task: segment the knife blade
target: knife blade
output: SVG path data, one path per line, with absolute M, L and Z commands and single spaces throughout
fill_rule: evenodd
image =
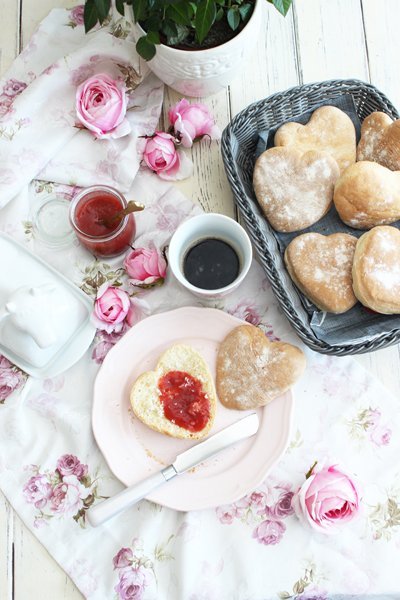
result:
M 150 492 L 164 483 L 194 467 L 230 446 L 255 434 L 260 426 L 257 413 L 252 413 L 178 455 L 173 463 L 142 481 L 129 487 L 112 497 L 94 506 L 87 512 L 87 519 L 94 528 L 103 523 L 139 501 L 149 494 Z

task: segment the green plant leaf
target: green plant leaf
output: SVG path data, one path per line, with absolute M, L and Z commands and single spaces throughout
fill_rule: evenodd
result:
M 184 41 L 187 37 L 189 33 L 189 28 L 183 25 L 176 24 L 175 26 L 176 30 L 175 34 L 169 35 L 167 38 L 168 45 L 174 46 L 179 44 Z
M 227 20 L 230 27 L 233 31 L 235 31 L 239 25 L 241 19 L 240 14 L 237 8 L 233 8 L 233 7 L 228 10 L 227 15 Z
M 216 8 L 214 0 L 201 0 L 198 6 L 195 19 L 195 27 L 197 40 L 201 44 L 206 37 L 209 31 L 215 20 L 216 16 Z
M 172 36 L 172 37 L 177 35 L 177 25 L 173 22 L 169 20 L 166 20 L 162 22 L 161 30 L 164 35 L 168 38 Z
M 278 11 L 285 17 L 292 3 L 292 0 L 268 0 L 269 2 L 273 4 Z
M 155 44 L 148 41 L 147 36 L 143 36 L 138 39 L 136 45 L 136 49 L 139 55 L 146 60 L 150 60 L 154 57 L 156 53 L 156 49 Z
M 149 42 L 152 44 L 160 44 L 160 40 L 159 33 L 156 31 L 149 31 L 146 37 L 148 42 Z
M 96 25 L 98 21 L 98 16 L 97 9 L 94 3 L 94 0 L 87 0 L 84 9 L 84 19 L 85 31 L 86 33 L 92 29 Z
M 194 12 L 191 4 L 185 1 L 183 2 L 179 2 L 179 4 L 174 4 L 169 6 L 166 11 L 166 16 L 176 23 L 182 25 L 190 25 L 191 20 Z
M 124 4 L 124 0 L 116 0 L 116 8 L 119 13 L 123 16 L 125 15 Z
M 100 23 L 101 24 L 102 24 L 108 15 L 109 12 L 111 7 L 111 0 L 94 0 L 95 5 L 97 9 L 98 19 Z
M 146 0 L 133 0 L 132 3 L 135 21 L 138 22 L 144 19 L 146 15 Z
M 216 14 L 216 22 L 220 21 L 224 15 L 224 12 L 222 7 L 219 7 Z
M 246 22 L 251 14 L 254 7 L 250 4 L 249 3 L 245 3 L 239 8 L 239 12 L 242 19 L 242 21 Z

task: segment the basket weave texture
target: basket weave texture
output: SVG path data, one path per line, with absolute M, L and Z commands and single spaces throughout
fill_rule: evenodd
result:
M 235 201 L 243 218 L 259 258 L 281 308 L 304 343 L 317 352 L 334 355 L 348 355 L 365 353 L 400 342 L 400 329 L 392 329 L 376 335 L 368 337 L 368 331 L 357 340 L 344 340 L 339 344 L 331 344 L 318 338 L 310 326 L 309 316 L 304 309 L 298 292 L 284 268 L 275 233 L 269 225 L 257 203 L 252 186 L 252 179 L 259 133 L 273 128 L 287 121 L 293 121 L 304 113 L 324 104 L 328 104 L 347 97 L 353 100 L 357 114 L 361 121 L 374 111 L 383 111 L 394 119 L 400 118 L 398 112 L 385 95 L 373 86 L 358 80 L 332 80 L 295 87 L 252 104 L 238 114 L 225 129 L 222 136 L 222 155 L 227 176 L 233 192 Z

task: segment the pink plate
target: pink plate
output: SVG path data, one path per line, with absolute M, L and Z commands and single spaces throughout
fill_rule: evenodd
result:
M 154 368 L 160 355 L 173 343 L 185 343 L 197 349 L 208 363 L 214 378 L 216 359 L 219 344 L 230 331 L 244 322 L 217 309 L 188 307 L 150 316 L 132 327 L 107 355 L 95 381 L 92 422 L 95 438 L 113 473 L 127 486 L 139 481 L 173 462 L 177 455 L 197 442 L 171 438 L 149 429 L 134 416 L 130 408 L 129 396 L 131 387 L 138 376 L 143 372 Z M 199 510 L 233 502 L 255 489 L 263 480 L 285 451 L 289 439 L 293 409 L 293 399 L 289 392 L 258 411 L 261 424 L 256 435 L 225 450 L 211 459 L 160 487 L 148 496 L 149 500 L 177 510 Z M 210 436 L 245 415 L 248 411 L 230 410 L 218 403 L 215 421 Z

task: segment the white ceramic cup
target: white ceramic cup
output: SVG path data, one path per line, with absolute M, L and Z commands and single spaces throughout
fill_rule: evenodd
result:
M 205 298 L 216 298 L 228 294 L 239 286 L 248 272 L 252 262 L 252 248 L 250 240 L 246 232 L 241 225 L 231 218 L 220 214 L 212 213 L 207 213 L 190 218 L 180 225 L 172 237 L 168 250 L 169 264 L 173 274 L 180 284 L 197 296 Z M 208 238 L 215 238 L 227 242 L 236 252 L 239 259 L 239 273 L 236 279 L 225 287 L 214 289 L 203 289 L 195 286 L 188 281 L 184 274 L 184 259 L 189 249 L 202 240 Z

